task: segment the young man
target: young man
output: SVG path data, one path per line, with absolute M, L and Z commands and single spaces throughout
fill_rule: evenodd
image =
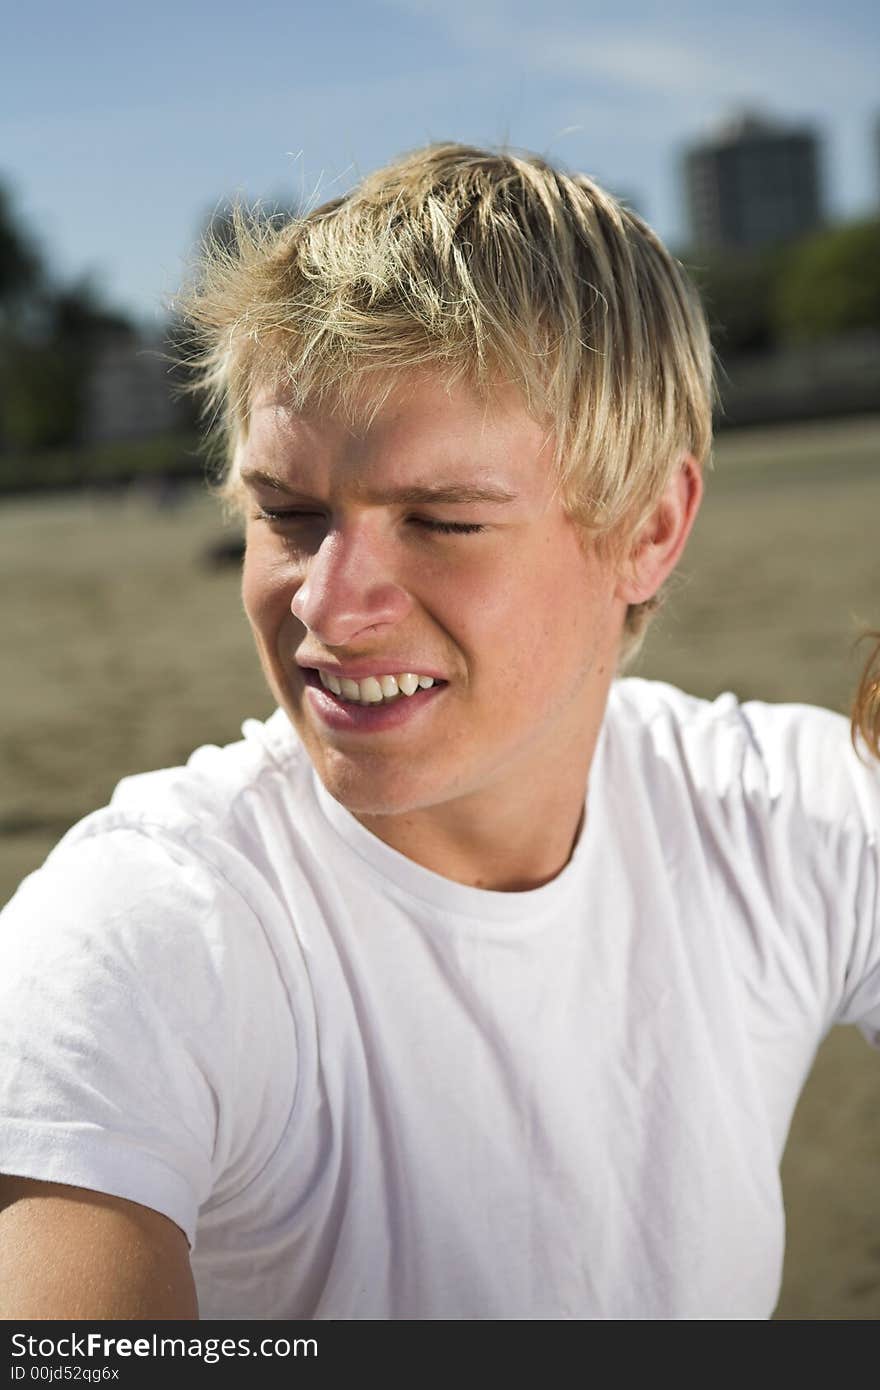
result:
M 0 1149 L 5 1316 L 400 1319 L 765 1318 L 774 1310 L 782 1267 L 783 1219 L 778 1168 L 792 1111 L 821 1037 L 835 1020 L 880 1030 L 879 774 L 854 754 L 843 719 L 814 709 L 699 702 L 667 686 L 615 678 L 680 556 L 699 505 L 711 420 L 710 350 L 703 318 L 681 272 L 647 227 L 588 181 L 531 160 L 442 145 L 401 160 L 287 230 L 242 230 L 238 253 L 213 258 L 188 309 L 202 337 L 201 382 L 226 425 L 227 492 L 247 517 L 244 602 L 279 712 L 228 749 L 201 748 L 186 767 L 126 780 L 107 807 L 76 827 L 14 898 L 0 932 L 3 1000 Z

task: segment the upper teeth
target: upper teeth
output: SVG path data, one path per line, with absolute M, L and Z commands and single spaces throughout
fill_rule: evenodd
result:
M 319 669 L 318 674 L 323 685 L 333 693 L 348 700 L 366 704 L 393 700 L 401 694 L 410 696 L 420 688 L 430 688 L 434 683 L 434 678 L 427 676 L 419 676 L 413 673 L 404 673 L 396 675 L 369 676 L 360 680 L 336 677 Z

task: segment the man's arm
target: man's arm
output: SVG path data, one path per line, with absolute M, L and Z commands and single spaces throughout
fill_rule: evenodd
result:
M 140 1204 L 83 1188 L 0 1175 L 0 1320 L 78 1320 L 178 1320 L 199 1318 L 198 1305 L 185 1234 L 168 1218 Z

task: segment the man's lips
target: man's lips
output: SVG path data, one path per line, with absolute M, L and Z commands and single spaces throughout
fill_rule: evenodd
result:
M 413 719 L 422 718 L 422 712 L 443 696 L 448 682 L 431 678 L 426 686 L 417 685 L 414 672 L 411 681 L 391 695 L 381 694 L 377 680 L 367 681 L 366 676 L 360 676 L 361 694 L 356 694 L 358 687 L 338 694 L 325 686 L 317 668 L 306 668 L 303 672 L 305 687 L 305 703 L 322 725 L 338 733 L 375 733 L 408 727 Z M 339 681 L 354 682 L 356 677 L 340 677 Z

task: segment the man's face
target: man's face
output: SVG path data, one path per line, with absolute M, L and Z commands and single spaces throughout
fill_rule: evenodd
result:
M 296 415 L 277 398 L 257 398 L 241 462 L 248 516 L 243 595 L 266 676 L 331 794 L 366 822 L 373 817 L 533 815 L 536 788 L 574 785 L 580 796 L 616 659 L 626 604 L 617 594 L 614 567 L 584 546 L 550 482 L 548 438 L 512 391 L 498 395 L 489 409 L 467 388 L 422 378 L 398 390 L 367 427 L 355 431 L 334 414 Z M 394 676 L 422 677 L 416 694 L 395 693 Z M 338 695 L 321 682 L 358 681 Z

